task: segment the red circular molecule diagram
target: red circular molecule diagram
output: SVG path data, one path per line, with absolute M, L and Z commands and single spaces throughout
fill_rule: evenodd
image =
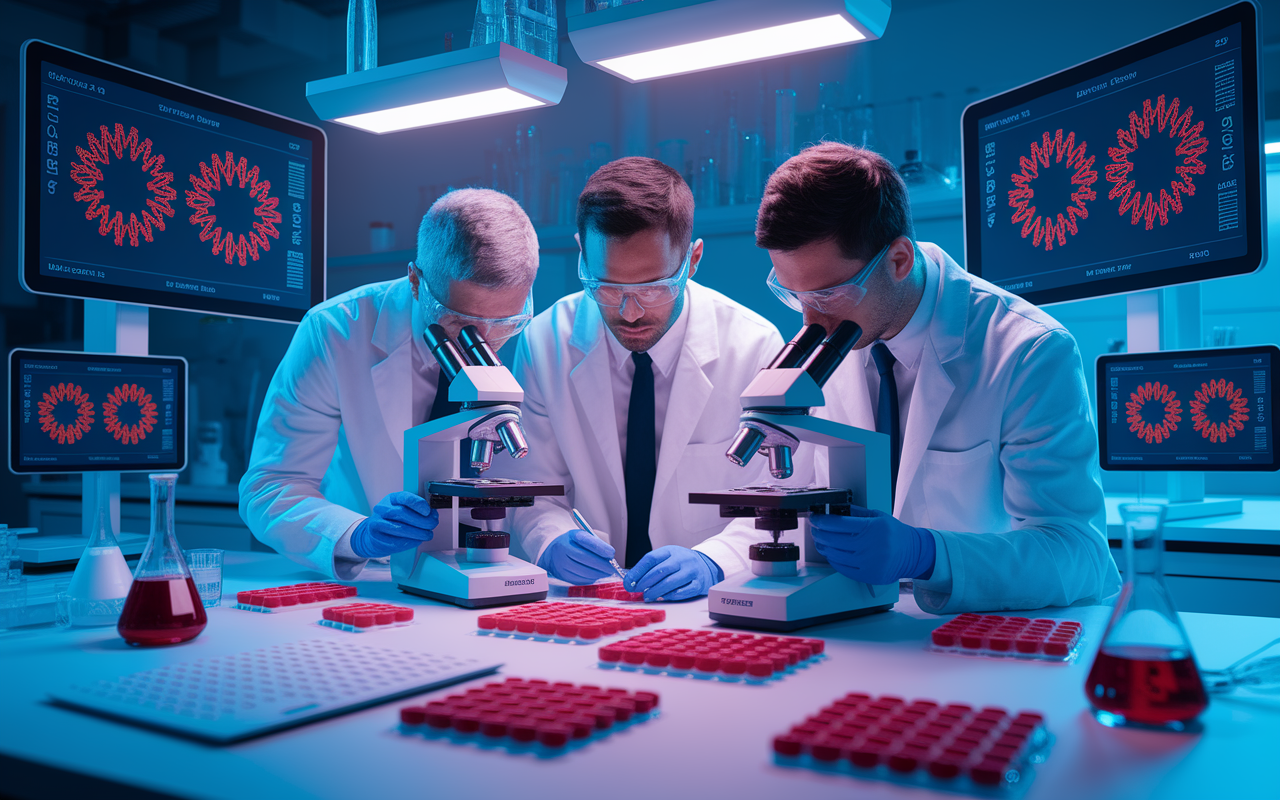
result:
M 1200 389 L 1195 391 L 1193 400 L 1189 403 L 1194 429 L 1212 442 L 1219 443 L 1235 437 L 1237 431 L 1243 430 L 1245 422 L 1249 419 L 1248 402 L 1242 395 L 1242 390 L 1226 379 L 1203 382 Z M 1212 399 L 1223 398 L 1228 404 L 1230 414 L 1227 419 L 1219 422 L 1212 422 L 1206 413 L 1206 409 Z
M 1131 393 L 1130 400 L 1126 402 L 1127 419 L 1130 431 L 1134 433 L 1148 444 L 1158 444 L 1168 439 L 1177 428 L 1182 419 L 1181 401 L 1176 398 L 1176 392 L 1170 390 L 1168 386 L 1157 382 L 1146 382 Z M 1157 424 L 1153 424 L 1143 419 L 1142 410 L 1146 403 L 1152 401 L 1162 403 L 1164 407 L 1163 419 Z
M 223 254 L 225 263 L 230 264 L 237 259 L 240 266 L 246 266 L 248 260 L 259 261 L 259 250 L 270 251 L 269 237 L 279 239 L 279 232 L 275 225 L 283 220 L 278 208 L 279 199 L 270 195 L 271 182 L 259 178 L 258 166 L 249 167 L 246 158 L 242 156 L 237 162 L 232 152 L 227 150 L 225 160 L 215 153 L 210 158 L 211 163 L 201 162 L 199 166 L 200 176 L 190 175 L 189 180 L 193 188 L 185 191 L 187 205 L 195 212 L 188 218 L 192 225 L 201 226 L 199 237 L 201 242 L 213 241 L 212 250 L 213 255 Z M 248 189 L 248 196 L 257 201 L 249 235 L 225 231 L 215 212 L 216 202 L 214 193 L 222 190 L 224 183 L 227 189 Z
M 1106 179 L 1113 184 L 1108 194 L 1110 200 L 1120 199 L 1119 215 L 1130 213 L 1132 226 L 1144 221 L 1146 230 L 1152 230 L 1157 216 L 1162 227 L 1168 223 L 1170 209 L 1179 215 L 1183 207 L 1181 195 L 1194 196 L 1195 188 L 1192 176 L 1206 174 L 1206 165 L 1199 159 L 1208 149 L 1208 140 L 1203 135 L 1204 121 L 1192 124 L 1193 108 L 1189 104 L 1180 116 L 1180 100 L 1175 98 L 1166 106 L 1165 96 L 1160 94 L 1153 108 L 1150 98 L 1144 101 L 1141 116 L 1135 110 L 1129 113 L 1129 128 L 1117 130 L 1117 146 L 1107 148 L 1112 162 L 1106 166 Z M 1165 134 L 1171 139 L 1179 139 L 1173 153 L 1182 161 L 1174 170 L 1175 175 L 1167 189 L 1160 187 L 1158 196 L 1149 191 L 1144 193 L 1129 176 L 1135 166 L 1128 158 L 1151 138 L 1153 125 L 1156 133 Z
M 148 242 L 154 242 L 153 228 L 165 231 L 164 217 L 175 217 L 175 212 L 170 202 L 178 196 L 172 185 L 174 173 L 164 170 L 165 156 L 152 153 L 153 142 L 149 138 L 141 139 L 137 129 L 131 126 L 125 134 L 123 125 L 115 123 L 113 134 L 106 125 L 100 126 L 100 139 L 91 132 L 86 134 L 88 149 L 76 145 L 75 150 L 78 160 L 70 165 L 69 176 L 80 187 L 72 196 L 77 202 L 89 203 L 84 218 L 99 221 L 98 233 L 103 237 L 112 234 L 115 245 L 122 247 L 126 233 L 132 246 L 139 247 L 139 238 Z M 111 188 L 101 167 L 110 164 L 112 155 L 121 162 L 127 154 L 132 162 L 139 165 L 142 172 L 149 176 L 145 189 L 153 195 L 145 201 L 146 210 L 130 210 L 127 223 L 121 210 L 112 211 L 109 194 L 102 187 Z
M 1022 222 L 1021 235 L 1024 240 L 1030 236 L 1034 247 L 1039 247 L 1042 243 L 1047 251 L 1066 243 L 1066 234 L 1076 235 L 1078 230 L 1077 219 L 1088 219 L 1087 202 L 1096 199 L 1097 193 L 1091 188 L 1098 176 L 1093 167 L 1096 156 L 1086 155 L 1087 142 L 1082 141 L 1076 147 L 1074 131 L 1067 133 L 1065 139 L 1061 128 L 1052 136 L 1046 130 L 1041 142 L 1031 142 L 1029 156 L 1019 157 L 1020 173 L 1011 176 L 1016 188 L 1008 192 L 1009 206 L 1016 209 L 1011 221 L 1014 225 Z M 1040 170 L 1049 168 L 1052 163 L 1072 172 L 1071 183 L 1074 188 L 1070 196 L 1070 203 L 1055 215 L 1051 207 L 1042 213 L 1032 203 L 1036 198 L 1033 182 L 1040 176 Z M 1051 203 L 1053 198 L 1040 198 Z
M 37 403 L 38 417 L 42 431 L 48 433 L 51 439 L 61 444 L 70 444 L 76 442 L 88 432 L 94 420 L 94 405 L 78 384 L 60 383 L 42 394 L 42 399 Z M 75 408 L 76 416 L 74 422 L 66 423 L 58 421 L 56 412 L 62 403 L 66 403 Z
M 150 394 L 136 384 L 125 384 L 114 389 L 102 406 L 107 430 L 112 433 L 116 440 L 124 444 L 139 444 L 154 428 L 157 417 L 157 407 Z M 137 421 L 132 423 L 122 423 L 118 414 L 121 406 L 135 403 L 139 414 Z

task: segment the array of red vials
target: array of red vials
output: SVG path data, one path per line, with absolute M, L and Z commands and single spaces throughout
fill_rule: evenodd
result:
M 907 701 L 900 697 L 850 693 L 773 739 L 773 749 L 779 761 L 828 770 L 847 769 L 860 776 L 924 783 L 952 790 L 1006 788 L 1017 782 L 1032 760 L 1041 760 L 1050 740 L 1041 714 L 1025 711 L 1014 715 L 999 707 L 974 708 L 963 704 L 942 705 L 931 700 Z
M 459 738 L 473 737 L 491 743 L 562 751 L 573 744 L 604 736 L 627 724 L 646 720 L 652 717 L 659 703 L 658 694 L 643 691 L 631 692 L 621 689 L 533 679 L 527 680 L 512 677 L 431 702 L 402 708 L 400 712 L 402 727 L 407 730 L 439 734 L 446 732 Z
M 354 603 L 328 607 L 323 610 L 321 624 L 322 625 L 352 632 L 362 632 L 382 628 L 406 625 L 413 621 L 414 615 L 413 609 L 408 607 L 382 603 Z
M 666 617 L 665 610 L 652 608 L 634 609 L 563 602 L 539 602 L 515 607 L 501 612 L 480 615 L 477 625 L 480 633 L 491 635 L 507 635 L 520 638 L 587 643 L 598 641 L 603 637 L 664 621 Z
M 262 612 L 271 612 L 356 596 L 357 588 L 336 583 L 316 582 L 296 584 L 278 587 L 238 592 L 236 608 Z
M 934 630 L 931 636 L 932 649 L 973 654 L 1043 660 L 1066 661 L 1074 657 L 1083 629 L 1079 622 L 1068 620 L 1036 619 L 967 613 L 960 615 Z
M 600 648 L 598 658 L 600 667 L 660 672 L 676 676 L 714 677 L 721 680 L 762 682 L 781 676 L 795 667 L 808 665 L 825 651 L 823 640 L 736 633 L 714 630 L 664 629 L 644 633 Z
M 622 580 L 579 586 L 568 586 L 568 597 L 607 599 L 634 602 L 644 602 L 643 592 L 628 592 L 623 586 Z

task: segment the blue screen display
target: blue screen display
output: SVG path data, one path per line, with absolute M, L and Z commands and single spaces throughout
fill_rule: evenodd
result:
M 1107 282 L 1128 280 L 1142 274 L 1243 257 L 1248 254 L 1246 190 L 1258 176 L 1249 174 L 1244 153 L 1250 121 L 1242 55 L 1242 26 L 1237 23 L 1168 49 L 977 120 L 976 149 L 978 176 L 966 175 L 966 189 L 979 195 L 980 275 L 1014 293 L 1059 299 L 1111 293 Z M 1086 291 L 1063 296 L 1061 288 L 1097 284 Z
M 39 241 L 39 275 L 201 298 L 192 307 L 203 308 L 220 301 L 303 310 L 311 306 L 313 243 L 313 143 L 308 140 L 42 61 L 40 75 L 42 109 Z
M 111 355 L 42 353 L 17 350 L 12 357 L 11 466 L 18 472 L 60 472 L 94 470 L 156 470 L 181 468 L 185 461 L 185 362 L 172 358 L 133 358 Z
M 1275 347 L 1106 356 L 1099 359 L 1098 383 L 1104 469 L 1275 469 L 1276 463 L 1271 417 Z

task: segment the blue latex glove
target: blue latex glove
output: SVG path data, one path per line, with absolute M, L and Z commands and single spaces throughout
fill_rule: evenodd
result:
M 646 554 L 630 569 L 624 582 L 624 587 L 630 592 L 643 592 L 645 601 L 650 602 L 657 600 L 678 601 L 705 595 L 711 586 L 723 580 L 723 572 L 711 558 L 702 553 L 678 546 L 669 545 L 661 547 Z
M 590 584 L 602 578 L 617 575 L 609 561 L 614 557 L 615 551 L 613 547 L 590 533 L 574 529 L 560 535 L 545 549 L 537 564 L 554 577 L 576 585 Z
M 932 532 L 928 529 L 910 526 L 884 512 L 854 506 L 850 516 L 815 515 L 810 518 L 813 538 L 819 553 L 826 557 L 836 571 L 854 580 L 875 585 L 892 584 L 903 578 L 927 579 L 932 574 L 936 557 L 936 546 Z
M 422 542 L 431 540 L 438 521 L 438 512 L 430 506 L 427 500 L 413 493 L 400 491 L 389 494 L 375 506 L 371 515 L 361 522 L 352 533 L 350 539 L 351 549 L 362 558 L 374 558 L 386 556 L 416 547 Z

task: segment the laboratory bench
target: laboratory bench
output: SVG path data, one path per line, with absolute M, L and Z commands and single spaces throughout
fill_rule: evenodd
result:
M 826 655 L 814 665 L 767 684 L 728 683 L 598 668 L 596 647 L 477 635 L 479 613 L 400 593 L 385 568 L 369 568 L 356 583 L 362 599 L 411 605 L 417 614 L 412 626 L 355 634 L 319 626 L 319 609 L 264 615 L 230 608 L 237 591 L 315 580 L 317 576 L 278 555 L 227 552 L 222 607 L 210 609 L 208 628 L 190 643 L 159 649 L 130 649 L 111 629 L 44 628 L 0 634 L 5 689 L 0 696 L 0 794 L 21 797 L 92 796 L 235 798 L 479 797 L 564 798 L 591 794 L 613 798 L 897 797 L 926 795 L 930 791 L 781 765 L 772 760 L 771 739 L 849 691 L 1042 712 L 1055 741 L 1046 762 L 1036 765 L 1027 798 L 1280 798 L 1280 781 L 1273 766 L 1280 721 L 1280 695 L 1241 691 L 1213 698 L 1197 735 L 1105 728 L 1091 717 L 1082 688 L 1110 610 L 1103 606 L 1043 610 L 1042 616 L 1077 620 L 1085 626 L 1081 654 L 1073 664 L 1026 662 L 929 652 L 925 644 L 942 619 L 926 614 L 905 593 L 891 612 L 807 629 L 798 635 L 823 638 Z M 423 653 L 442 653 L 504 663 L 498 675 L 653 691 L 661 697 L 658 716 L 556 758 L 543 758 L 400 733 L 398 709 L 493 680 L 487 677 L 227 746 L 208 745 L 50 705 L 46 695 L 62 686 L 288 642 L 314 639 L 374 644 Z M 1280 619 L 1184 613 L 1183 618 L 1203 669 L 1224 667 L 1280 635 Z M 677 604 L 665 604 L 666 620 L 651 627 L 708 627 L 706 598 Z

